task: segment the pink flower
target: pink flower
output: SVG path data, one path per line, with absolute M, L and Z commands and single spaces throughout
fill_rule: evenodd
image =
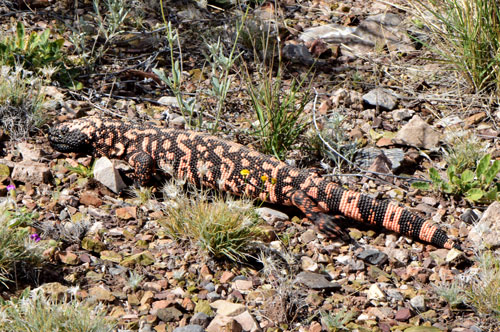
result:
M 39 242 L 41 239 L 39 235 L 35 233 L 30 235 L 30 239 L 36 242 Z

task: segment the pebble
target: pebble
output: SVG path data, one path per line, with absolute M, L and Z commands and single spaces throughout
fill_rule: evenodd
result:
M 425 311 L 426 310 L 425 297 L 421 295 L 416 295 L 418 296 L 413 297 L 410 301 L 411 306 L 417 310 L 421 312 Z

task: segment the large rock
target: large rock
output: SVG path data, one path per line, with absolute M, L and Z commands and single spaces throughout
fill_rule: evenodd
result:
M 468 235 L 468 239 L 474 243 L 474 247 L 478 249 L 491 248 L 495 248 L 500 247 L 500 202 L 495 201 L 491 204 L 483 214 L 481 218 L 477 224 L 472 228 Z
M 399 144 L 421 148 L 430 150 L 436 148 L 439 141 L 439 133 L 424 121 L 416 114 L 408 123 L 401 128 L 393 139 L 393 143 Z
M 95 179 L 100 182 L 112 191 L 118 193 L 126 187 L 119 173 L 115 168 L 112 162 L 106 157 L 102 157 L 97 160 L 94 166 L 93 174 Z
M 12 179 L 19 182 L 37 184 L 48 183 L 51 177 L 50 169 L 44 164 L 36 162 L 26 160 L 16 164 L 14 167 L 12 174 Z

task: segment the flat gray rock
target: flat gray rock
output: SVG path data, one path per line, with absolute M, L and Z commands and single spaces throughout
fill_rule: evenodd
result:
M 363 102 L 370 106 L 377 107 L 385 111 L 390 111 L 395 109 L 398 100 L 394 93 L 391 90 L 382 88 L 376 88 L 366 93 L 368 94 L 363 95 Z
M 311 272 L 300 272 L 295 279 L 295 283 L 299 283 L 304 285 L 309 288 L 319 290 L 337 290 L 341 288 L 340 284 L 331 282 L 322 274 L 315 273 Z

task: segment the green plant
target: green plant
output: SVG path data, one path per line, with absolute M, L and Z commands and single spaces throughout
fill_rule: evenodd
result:
M 217 103 L 215 113 L 215 121 L 212 127 L 214 133 L 217 129 L 221 114 L 224 108 L 226 97 L 233 79 L 229 74 L 235 62 L 240 56 L 240 54 L 235 55 L 236 46 L 243 24 L 239 24 L 237 28 L 235 40 L 232 48 L 228 56 L 224 56 L 224 49 L 219 38 L 216 43 L 207 43 L 209 54 L 207 57 L 211 67 L 211 90 L 209 90 L 209 95 L 216 97 Z M 246 14 L 244 15 L 243 21 L 245 20 Z
M 72 172 L 84 177 L 85 178 L 93 178 L 93 173 L 96 161 L 95 159 L 90 166 L 84 166 L 83 164 L 79 164 L 76 166 L 65 165 L 66 168 Z
M 27 226 L 31 224 L 33 215 L 23 210 L 18 210 L 13 207 L 9 199 L 0 204 L 0 283 L 6 288 L 12 280 L 12 276 L 19 273 L 18 268 L 22 266 L 24 268 L 31 266 L 34 267 L 40 265 L 43 260 L 42 253 L 44 249 L 38 238 L 30 239 L 30 235 Z
M 500 294 L 498 290 L 500 286 L 500 260 L 499 255 L 491 251 L 482 251 L 475 257 L 476 265 L 460 275 L 452 282 L 441 286 L 437 293 L 446 299 L 452 307 L 462 303 L 462 302 L 473 307 L 482 314 L 487 315 L 492 315 L 498 320 L 500 320 Z
M 345 325 L 353 320 L 358 314 L 354 311 L 348 311 L 344 308 L 333 314 L 332 313 L 320 312 L 321 316 L 321 321 L 326 327 L 329 332 L 335 332 L 344 330 L 349 331 L 350 329 Z
M 217 258 L 226 257 L 234 261 L 245 260 L 249 255 L 246 251 L 253 240 L 257 238 L 260 233 L 258 226 L 260 219 L 258 218 L 251 202 L 244 200 L 233 201 L 228 199 L 224 200 L 220 195 L 210 196 L 207 190 L 190 187 L 196 198 L 192 198 L 180 192 L 177 184 L 169 183 L 162 189 L 168 200 L 165 202 L 166 218 L 160 223 L 170 237 L 177 240 L 188 240 L 197 245 L 203 250 Z
M 422 0 L 417 2 L 420 6 L 414 5 L 418 18 L 418 22 L 424 24 L 430 31 L 431 42 L 424 43 L 434 49 L 449 63 L 462 73 L 476 91 L 488 89 L 498 92 L 500 87 L 500 3 L 495 0 L 477 0 L 467 1 L 445 0 Z
M 89 14 L 94 17 L 94 22 L 88 21 L 81 17 L 75 18 L 75 28 L 72 28 L 72 32 L 69 36 L 70 42 L 74 45 L 76 53 L 79 55 L 78 62 L 83 64 L 90 72 L 96 63 L 105 55 L 110 48 L 114 40 L 121 32 L 121 28 L 127 17 L 130 11 L 130 6 L 128 1 L 124 0 L 94 0 L 92 1 L 94 12 Z M 81 84 L 76 85 L 79 89 Z
M 447 301 L 452 308 L 454 308 L 466 302 L 466 298 L 464 294 L 464 289 L 456 282 L 451 283 L 446 283 L 436 287 L 436 293 Z
M 129 276 L 127 279 L 127 283 L 130 288 L 134 291 L 137 290 L 141 283 L 144 279 L 144 275 L 141 274 L 134 271 L 129 271 Z
M 258 121 L 258 125 L 254 134 L 259 137 L 263 152 L 272 154 L 281 160 L 285 158 L 287 152 L 292 145 L 296 143 L 299 136 L 304 130 L 307 124 L 304 120 L 303 115 L 304 109 L 306 105 L 310 100 L 310 90 L 306 89 L 305 93 L 300 93 L 304 84 L 304 80 L 299 81 L 292 79 L 289 89 L 285 91 L 280 68 L 274 78 L 271 68 L 260 73 L 258 79 L 254 81 L 248 74 L 247 77 L 248 92 L 251 98 L 253 109 L 256 114 Z
M 39 81 L 33 78 L 20 68 L 18 68 L 14 71 L 7 67 L 0 68 L 0 128 L 3 128 L 9 135 L 11 139 L 15 141 L 25 139 L 45 122 L 46 118 L 42 110 L 45 99 L 44 94 L 40 91 L 41 85 Z
M 164 22 L 166 27 L 166 37 L 169 45 L 171 66 L 172 73 L 168 78 L 164 70 L 157 69 L 153 69 L 153 71 L 169 88 L 175 96 L 182 115 L 187 124 L 190 128 L 194 126 L 194 118 L 196 114 L 196 98 L 186 99 L 182 98 L 182 85 L 183 81 L 182 74 L 182 53 L 178 34 L 177 30 L 172 28 L 171 22 L 167 22 L 163 14 L 163 5 L 161 0 L 160 0 Z M 174 53 L 174 49 L 176 45 L 179 50 L 179 58 L 176 60 Z M 198 118 L 198 127 L 201 127 L 202 119 L 201 114 Z
M 19 65 L 26 69 L 41 71 L 43 67 L 50 66 L 63 67 L 62 56 L 63 58 L 62 48 L 64 39 L 49 40 L 50 32 L 48 29 L 40 34 L 33 32 L 28 36 L 26 36 L 25 28 L 23 23 L 19 21 L 16 27 L 16 35 L 6 38 L 0 42 L 0 61 L 4 64 L 8 65 L 12 67 Z
M 430 178 L 434 187 L 448 194 L 461 195 L 465 195 L 465 198 L 471 202 L 482 202 L 486 203 L 500 199 L 500 184 L 496 176 L 500 170 L 500 161 L 496 160 L 491 164 L 491 154 L 486 154 L 481 159 L 474 170 L 468 169 L 464 170 L 461 174 L 457 172 L 456 165 L 449 165 L 447 169 L 447 179 L 443 179 L 435 168 L 429 169 Z M 416 182 L 411 185 L 419 189 L 428 190 L 431 184 L 425 182 Z
M 446 135 L 445 140 L 447 147 L 444 151 L 443 157 L 448 165 L 453 165 L 456 169 L 456 173 L 460 174 L 465 170 L 474 168 L 479 160 L 487 153 L 487 145 L 476 136 L 467 132 L 463 132 L 459 131 Z
M 351 161 L 351 166 L 357 151 L 358 142 L 353 140 L 346 135 L 346 131 L 342 126 L 345 122 L 345 117 L 339 113 L 333 112 L 325 121 L 320 133 L 321 133 L 321 139 L 318 135 L 316 131 L 311 131 L 309 134 L 312 147 L 316 149 L 323 156 L 325 156 L 332 161 L 339 168 L 345 166 L 346 160 Z M 331 147 L 345 158 L 342 158 L 336 153 L 329 148 Z
M 7 301 L 0 299 L 0 331 L 25 332 L 37 332 L 41 331 L 54 332 L 62 331 L 69 332 L 110 332 L 115 331 L 115 324 L 111 321 L 105 318 L 105 311 L 102 305 L 95 305 L 91 306 L 75 300 L 69 301 L 62 301 L 51 298 L 38 289 L 30 292 L 27 288 L 19 298 L 12 298 Z

